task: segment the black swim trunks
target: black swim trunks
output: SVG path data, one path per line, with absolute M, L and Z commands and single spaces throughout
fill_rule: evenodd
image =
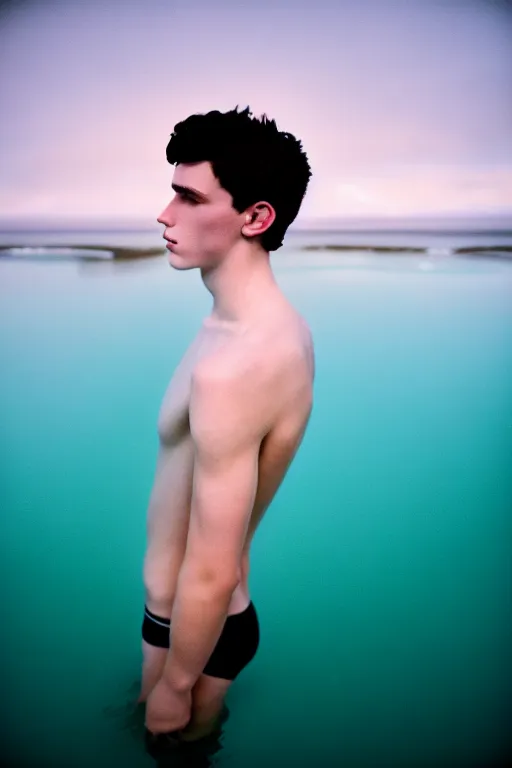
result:
M 260 638 L 258 617 L 252 600 L 246 609 L 239 613 L 228 616 L 218 641 L 204 669 L 203 674 L 230 680 L 234 680 L 242 670 L 254 657 L 258 648 Z M 153 613 L 145 606 L 144 617 L 142 627 L 142 637 L 149 644 L 157 647 L 170 648 L 170 619 L 163 618 Z

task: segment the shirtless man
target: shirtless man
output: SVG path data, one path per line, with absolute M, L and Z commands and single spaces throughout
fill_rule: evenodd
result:
M 255 655 L 259 642 L 258 618 L 249 593 L 249 551 L 256 529 L 281 483 L 304 437 L 313 404 L 314 356 L 310 328 L 280 290 L 269 264 L 269 252 L 280 248 L 286 230 L 297 215 L 312 172 L 298 139 L 278 130 L 274 121 L 253 118 L 248 109 L 195 115 L 176 125 L 167 148 L 167 160 L 175 167 L 172 186 L 176 195 L 157 219 L 163 226 L 171 266 L 180 271 L 199 267 L 204 284 L 213 297 L 213 307 L 175 371 L 162 402 L 158 423 L 160 446 L 147 520 L 147 546 L 143 570 L 146 603 L 142 631 L 143 667 L 139 702 L 146 702 L 146 726 L 148 735 L 166 734 L 191 742 L 217 728 L 225 696 L 234 679 Z

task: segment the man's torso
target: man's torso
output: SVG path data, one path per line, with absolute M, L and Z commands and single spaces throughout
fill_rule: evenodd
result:
M 248 574 L 250 545 L 256 529 L 280 485 L 305 433 L 313 403 L 314 355 L 311 334 L 304 320 L 290 305 L 286 303 L 272 319 L 267 318 L 264 324 L 240 334 L 219 326 L 207 318 L 177 367 L 165 393 L 158 417 L 158 431 L 160 443 L 154 482 L 148 506 L 147 527 L 147 548 L 144 566 L 145 580 L 174 596 L 186 545 L 192 490 L 193 468 L 193 446 L 189 425 L 189 407 L 191 376 L 197 364 L 207 358 L 227 360 L 231 355 L 247 357 L 248 368 L 256 363 L 263 368 L 267 385 L 259 403 L 250 402 L 247 407 L 260 409 L 262 419 L 271 425 L 260 446 L 257 490 L 244 547 L 241 580 L 233 594 L 227 615 L 240 612 L 249 602 Z

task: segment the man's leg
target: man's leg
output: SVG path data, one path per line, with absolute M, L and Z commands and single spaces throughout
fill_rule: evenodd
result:
M 232 682 L 233 681 L 202 674 L 195 684 L 192 690 L 192 699 L 191 718 L 188 724 L 181 732 L 183 738 L 188 741 L 195 740 L 213 732 L 220 725 L 221 715 L 225 712 L 224 705 L 224 698 Z M 138 702 L 145 702 L 149 694 L 161 677 L 169 649 L 155 647 L 143 640 L 143 662 L 141 687 Z
M 185 729 L 180 732 L 186 735 L 188 741 L 192 741 L 213 732 L 217 727 L 225 710 L 223 704 L 226 693 L 233 680 L 202 674 L 195 684 L 192 690 L 192 697 L 191 718 Z M 146 604 L 144 617 L 142 647 L 143 660 L 141 685 L 138 703 L 145 702 L 151 691 L 160 679 L 163 672 L 168 654 L 170 620 L 161 615 L 149 610 Z M 161 611 L 166 614 L 171 611 Z
M 185 740 L 193 741 L 214 731 L 222 720 L 225 713 L 224 699 L 228 689 L 240 672 L 254 657 L 259 643 L 259 628 L 257 616 L 251 601 L 244 611 L 228 616 L 219 640 L 205 668 L 204 672 L 198 679 L 192 690 L 191 718 L 186 727 L 177 733 L 183 734 Z M 170 620 L 149 610 L 146 604 L 143 628 L 143 651 L 144 655 L 143 676 L 139 701 L 144 701 L 153 687 L 159 680 L 164 667 L 168 652 L 170 636 Z
M 227 713 L 224 703 L 224 699 L 230 686 L 242 670 L 253 659 L 259 644 L 259 623 L 252 600 L 245 610 L 227 617 L 225 625 L 215 648 L 202 674 L 195 685 L 192 694 L 193 700 L 191 721 L 182 732 L 184 740 L 194 740 L 215 731 Z
M 188 724 L 181 732 L 180 740 L 193 741 L 208 735 L 216 730 L 220 725 L 226 712 L 224 700 L 226 694 L 233 681 L 202 674 L 195 684 L 192 690 L 192 703 L 191 718 Z

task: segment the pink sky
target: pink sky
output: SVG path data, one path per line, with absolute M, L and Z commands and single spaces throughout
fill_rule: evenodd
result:
M 420 2 L 416 0 L 302 3 L 263 1 L 246 7 L 234 0 L 212 3 L 183 0 L 176 2 L 42 2 L 26 2 L 0 18 L 0 197 L 0 217 L 154 218 L 169 199 L 172 168 L 165 160 L 165 146 L 175 123 L 192 113 L 250 105 L 255 114 L 268 113 L 284 129 L 301 138 L 315 172 L 300 216 L 394 216 L 447 213 L 512 213 L 512 183 L 511 16 L 497 4 L 473 1 Z

